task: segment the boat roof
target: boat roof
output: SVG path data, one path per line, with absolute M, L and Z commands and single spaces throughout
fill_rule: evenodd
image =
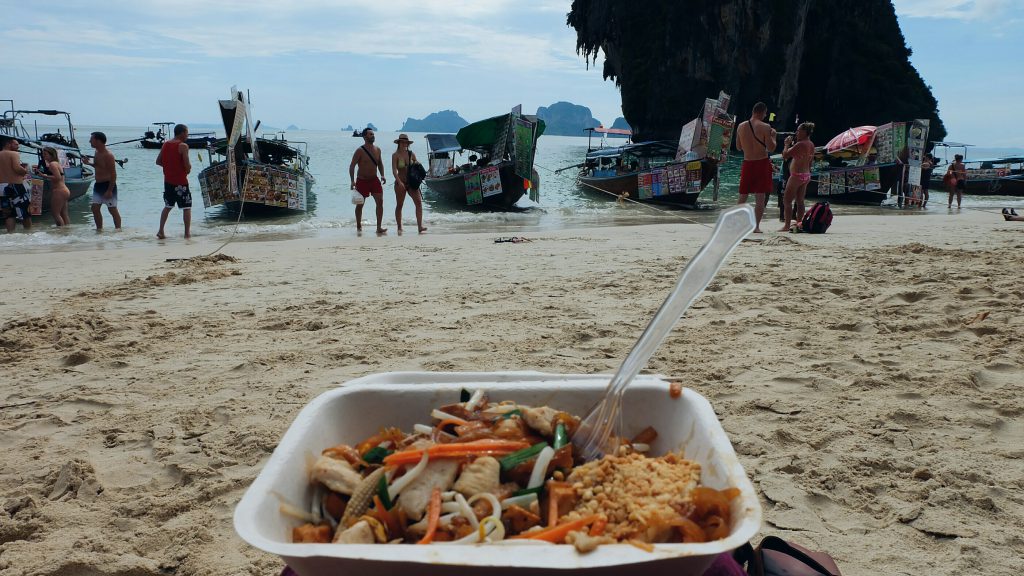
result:
M 951 147 L 971 147 L 975 145 L 955 142 L 939 141 L 932 141 L 932 144 L 936 146 Z
M 666 156 L 669 155 L 674 156 L 678 146 L 676 142 L 668 141 L 648 141 L 615 147 L 604 148 L 592 151 L 587 154 L 587 159 L 619 156 L 625 153 L 640 157 Z
M 510 114 L 504 114 L 469 124 L 458 131 L 456 138 L 463 149 L 490 149 L 498 140 L 507 125 Z M 535 139 L 540 137 L 544 132 L 546 125 L 544 121 L 532 115 L 522 115 L 526 119 L 536 123 L 537 127 Z
M 964 162 L 973 163 L 1005 164 L 1024 163 L 1024 156 L 1007 156 L 1005 157 L 986 158 L 978 159 L 968 159 Z
M 599 125 L 598 127 L 586 128 L 583 130 L 590 131 L 605 134 L 632 135 L 631 129 L 605 128 Z
M 461 151 L 462 148 L 457 139 L 455 134 L 426 134 L 426 138 L 430 152 L 454 152 Z

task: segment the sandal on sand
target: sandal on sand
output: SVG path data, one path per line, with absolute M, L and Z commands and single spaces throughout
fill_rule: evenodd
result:
M 1014 208 L 1010 208 L 1009 211 L 1010 215 L 1014 216 L 1018 216 Z
M 523 237 L 503 237 L 501 238 L 497 238 L 493 241 L 496 243 L 517 243 L 530 242 L 531 240 L 527 238 Z
M 1005 216 L 1010 214 L 1010 209 L 1004 207 L 1002 210 L 1002 214 Z

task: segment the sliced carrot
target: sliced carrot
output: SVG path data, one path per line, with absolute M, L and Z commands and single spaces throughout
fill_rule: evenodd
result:
M 435 427 L 435 431 L 444 431 L 445 426 L 452 424 L 459 426 L 464 425 L 468 422 L 466 420 L 459 418 L 449 418 L 439 422 Z
M 402 525 L 399 521 L 394 512 L 386 509 L 381 500 L 379 495 L 373 495 L 374 508 L 374 512 L 376 516 L 388 529 L 389 538 L 392 539 L 400 537 L 402 532 Z
M 572 531 L 577 531 L 588 525 L 595 523 L 602 516 L 595 514 L 580 519 L 558 525 L 538 531 L 518 535 L 510 537 L 510 539 L 529 539 L 542 540 L 558 544 L 564 541 L 565 537 Z
M 512 453 L 530 446 L 528 442 L 490 439 L 483 439 L 470 442 L 457 442 L 445 444 L 437 444 L 425 449 L 429 459 L 442 458 L 455 458 L 480 455 L 504 455 Z M 425 450 L 416 449 L 396 452 L 387 456 L 383 459 L 384 464 L 388 466 L 407 464 L 419 462 Z
M 601 516 L 594 523 L 591 527 L 589 531 L 589 536 L 602 536 L 607 526 L 607 517 Z
M 439 487 L 435 487 L 432 492 L 428 508 L 428 525 L 427 530 L 422 539 L 417 542 L 417 544 L 430 544 L 432 541 L 437 530 L 439 523 L 441 508 L 441 492 Z

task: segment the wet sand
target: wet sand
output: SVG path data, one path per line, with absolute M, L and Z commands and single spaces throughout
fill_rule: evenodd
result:
M 5 255 L 5 289 L 0 297 L 0 345 L 5 383 L 0 392 L 0 502 L 0 574 L 235 575 L 280 573 L 281 561 L 242 544 L 231 527 L 232 509 L 300 408 L 318 394 L 357 376 L 394 370 L 532 370 L 579 373 L 613 372 L 708 232 L 703 226 L 669 224 L 529 232 L 319 237 L 231 243 L 217 257 L 167 262 L 209 253 L 220 239 L 174 240 L 137 247 Z M 763 530 L 833 554 L 845 574 L 1003 574 L 1024 571 L 1024 560 L 1010 551 L 1024 547 L 1024 425 L 1023 225 L 978 211 L 917 218 L 839 216 L 826 236 L 769 234 L 745 242 L 652 360 L 648 371 L 678 379 L 710 399 L 762 497 L 766 520 Z M 526 243 L 493 243 L 495 236 L 528 236 Z

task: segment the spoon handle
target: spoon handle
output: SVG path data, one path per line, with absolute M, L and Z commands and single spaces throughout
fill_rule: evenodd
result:
M 683 314 L 710 283 L 729 255 L 748 233 L 755 228 L 754 211 L 748 204 L 727 210 L 720 215 L 710 238 L 684 268 L 674 288 L 652 319 L 609 383 L 602 400 L 585 418 L 579 429 L 586 438 L 579 439 L 584 459 L 589 460 L 599 457 L 604 450 L 613 427 L 619 423 L 620 401 L 623 390 L 643 368 Z

